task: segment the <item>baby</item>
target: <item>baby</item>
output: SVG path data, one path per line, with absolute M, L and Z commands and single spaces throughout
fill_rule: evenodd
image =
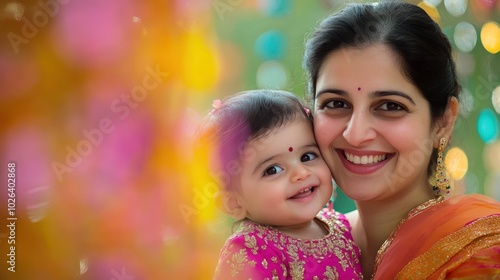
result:
M 214 101 L 214 106 L 202 128 L 202 139 L 212 144 L 211 171 L 226 175 L 217 199 L 225 211 L 239 222 L 235 231 L 227 240 L 221 251 L 214 279 L 361 279 L 360 253 L 351 236 L 349 223 L 344 215 L 326 207 L 333 190 L 330 170 L 322 158 L 314 137 L 311 113 L 296 96 L 289 92 L 273 90 L 254 90 L 239 93 L 222 101 Z

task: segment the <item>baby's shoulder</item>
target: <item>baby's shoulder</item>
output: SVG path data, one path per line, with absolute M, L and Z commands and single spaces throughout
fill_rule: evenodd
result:
M 242 221 L 234 233 L 230 236 L 226 242 L 239 243 L 250 244 L 263 243 L 267 243 L 271 240 L 279 240 L 279 232 L 273 228 L 269 226 L 261 225 L 251 221 Z
M 340 228 L 342 232 L 343 231 L 350 231 L 351 227 L 348 219 L 345 214 L 344 214 L 333 209 L 325 208 L 324 208 L 318 213 L 317 217 L 324 221 L 326 221 L 329 226 L 335 228 Z

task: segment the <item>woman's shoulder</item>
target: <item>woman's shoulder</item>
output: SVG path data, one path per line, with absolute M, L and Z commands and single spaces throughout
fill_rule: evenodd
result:
M 451 204 L 464 203 L 472 203 L 495 206 L 500 208 L 500 202 L 488 196 L 481 194 L 463 194 L 459 195 L 456 195 L 444 200 L 450 202 Z
M 494 199 L 485 195 L 479 194 L 464 194 L 462 195 L 457 195 L 449 198 L 445 200 L 439 208 L 455 212 L 454 217 L 458 217 L 457 214 L 463 215 L 472 219 L 477 216 L 477 218 L 491 215 L 500 214 L 500 203 Z

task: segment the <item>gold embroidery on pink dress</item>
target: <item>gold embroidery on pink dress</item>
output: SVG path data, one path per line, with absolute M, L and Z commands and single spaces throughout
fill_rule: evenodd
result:
M 283 275 L 278 275 L 277 270 L 272 271 L 272 279 L 304 279 L 306 271 L 305 267 L 306 263 L 302 258 L 302 254 L 310 256 L 316 260 L 318 264 L 326 260 L 327 256 L 336 256 L 339 261 L 339 266 L 326 266 L 326 270 L 317 275 L 321 279 L 338 279 L 339 273 L 341 269 L 345 272 L 349 267 L 359 266 L 359 260 L 357 255 L 358 249 L 353 240 L 346 237 L 345 233 L 350 229 L 340 220 L 338 213 L 330 213 L 327 219 L 324 215 L 319 215 L 315 218 L 322 223 L 328 231 L 328 234 L 322 238 L 309 240 L 299 239 L 283 234 L 277 230 L 267 226 L 257 224 L 250 221 L 246 221 L 240 224 L 236 234 L 244 238 L 244 246 L 247 248 L 239 250 L 230 245 L 222 253 L 222 255 L 236 251 L 227 262 L 231 269 L 231 274 L 233 277 L 241 274 L 252 255 L 256 255 L 267 249 L 268 245 L 262 245 L 257 239 L 267 240 L 266 243 L 273 244 L 273 247 L 282 252 L 282 256 L 273 256 L 263 260 L 258 263 L 251 263 L 252 267 L 260 267 L 266 269 L 271 268 L 271 263 L 275 264 L 279 264 Z M 285 258 L 289 258 L 288 266 L 286 264 Z M 358 270 L 359 278 L 361 278 L 361 272 Z
M 245 264 L 248 262 L 247 257 L 246 251 L 242 248 L 240 251 L 232 256 L 230 265 L 232 269 L 231 274 L 233 277 L 237 275 L 241 270 L 243 270 Z M 251 261 L 253 262 L 250 262 L 250 265 L 255 266 L 255 262 Z

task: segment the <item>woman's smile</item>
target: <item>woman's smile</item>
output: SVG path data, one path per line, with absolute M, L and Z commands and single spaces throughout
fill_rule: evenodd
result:
M 345 151 L 347 150 L 335 149 L 342 163 L 347 170 L 353 173 L 360 174 L 367 174 L 372 173 L 382 168 L 395 154 L 393 153 L 387 153 L 379 154 L 371 152 L 365 153 L 363 155 L 355 154 Z

